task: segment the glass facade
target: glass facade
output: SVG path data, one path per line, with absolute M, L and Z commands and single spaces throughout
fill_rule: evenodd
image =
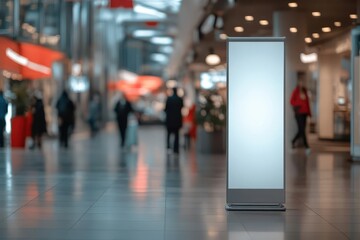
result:
M 61 0 L 29 0 L 25 1 L 21 1 L 20 8 L 20 30 L 19 39 L 29 41 L 34 43 L 38 43 L 49 47 L 56 48 L 60 47 L 60 26 Z
M 0 35 L 12 35 L 13 33 L 13 29 L 14 9 L 14 0 L 0 0 Z

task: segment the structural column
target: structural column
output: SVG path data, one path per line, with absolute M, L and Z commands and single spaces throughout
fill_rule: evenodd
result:
M 286 58 L 285 89 L 285 136 L 286 146 L 290 146 L 291 139 L 295 134 L 297 130 L 293 111 L 289 103 L 292 90 L 297 86 L 297 76 L 298 72 L 305 72 L 307 68 L 300 60 L 300 53 L 305 52 L 305 44 L 304 40 L 307 31 L 306 26 L 306 16 L 304 12 L 298 11 L 276 11 L 273 15 L 273 37 L 286 37 L 286 53 L 285 60 Z M 289 28 L 296 28 L 297 32 L 291 32 Z

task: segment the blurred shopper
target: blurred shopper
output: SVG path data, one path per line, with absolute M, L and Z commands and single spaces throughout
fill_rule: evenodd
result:
M 31 112 L 32 110 L 32 132 L 33 144 L 31 147 L 33 150 L 36 146 L 40 148 L 41 148 L 42 144 L 42 135 L 47 132 L 46 131 L 46 121 L 45 116 L 44 105 L 40 95 L 38 95 L 34 97 L 34 103 L 33 101 Z
M 121 142 L 121 147 L 123 148 L 125 147 L 126 137 L 126 132 L 128 124 L 128 119 L 129 113 L 134 111 L 130 102 L 121 94 L 119 94 L 119 98 L 115 105 L 114 110 L 115 111 L 117 124 L 120 132 Z
M 195 114 L 196 112 L 196 107 L 194 103 L 189 109 L 188 113 L 184 118 L 184 127 L 185 143 L 185 147 L 186 149 L 190 149 L 191 145 L 191 142 L 195 141 L 196 137 L 196 130 L 197 132 L 196 125 L 197 127 Z
M 181 112 L 184 105 L 183 104 L 183 99 L 178 96 L 177 92 L 177 88 L 173 88 L 173 92 L 172 96 L 168 97 L 166 101 L 165 111 L 166 115 L 167 138 L 167 149 L 171 151 L 171 147 L 170 140 L 171 135 L 174 135 L 175 139 L 174 138 L 173 152 L 176 154 L 180 153 L 179 152 L 179 131 L 182 126 L 182 112 Z
M 1 89 L 0 92 L 0 148 L 3 148 L 4 146 L 4 135 L 6 122 L 5 119 L 6 113 L 7 115 L 8 104 L 3 95 L 3 91 Z
M 90 127 L 91 135 L 92 136 L 94 136 L 99 129 L 100 120 L 101 112 L 100 96 L 98 94 L 94 94 L 91 99 L 89 104 L 88 121 Z
M 305 88 L 303 79 L 298 81 L 298 86 L 294 89 L 292 93 L 290 102 L 294 110 L 296 122 L 297 122 L 298 131 L 292 141 L 292 147 L 295 148 L 296 146 L 296 142 L 300 139 L 302 139 L 305 147 L 308 152 L 310 150 L 309 147 L 307 140 L 306 133 L 306 129 L 307 117 L 312 115 L 311 114 L 310 109 L 309 100 L 306 87 Z
M 69 97 L 67 92 L 64 90 L 59 99 L 56 105 L 56 106 L 58 113 L 59 125 L 60 141 L 60 145 L 65 147 L 66 148 L 68 147 L 68 143 L 69 135 L 73 128 L 75 123 L 75 106 L 74 104 Z

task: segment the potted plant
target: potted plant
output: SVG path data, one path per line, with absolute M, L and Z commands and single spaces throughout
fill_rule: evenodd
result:
M 14 81 L 11 88 L 13 93 L 12 105 L 14 109 L 14 116 L 11 120 L 11 147 L 18 147 L 22 148 L 25 147 L 26 133 L 26 120 L 25 113 L 27 112 L 29 104 L 29 97 L 27 91 L 27 86 L 24 81 L 18 82 L 20 81 Z
M 203 153 L 225 153 L 225 137 L 226 115 L 226 106 L 223 97 L 214 90 L 203 92 L 199 97 L 199 105 L 198 110 L 196 116 L 198 125 L 200 126 L 198 129 L 198 135 L 199 141 L 197 141 L 198 149 Z

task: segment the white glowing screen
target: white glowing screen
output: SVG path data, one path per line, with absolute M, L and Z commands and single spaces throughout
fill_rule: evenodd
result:
M 229 176 L 228 185 L 229 189 L 284 189 L 284 43 L 281 41 L 271 41 L 267 42 L 261 41 L 254 42 L 234 41 L 229 43 L 228 70 L 229 68 L 228 105 L 229 103 L 228 112 L 228 172 Z

